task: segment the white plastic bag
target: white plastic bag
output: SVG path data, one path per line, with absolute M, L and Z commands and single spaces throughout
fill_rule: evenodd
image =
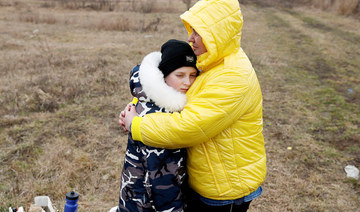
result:
M 359 178 L 359 169 L 352 165 L 347 165 L 345 168 L 345 172 L 347 173 L 347 177 L 352 178 L 358 180 Z

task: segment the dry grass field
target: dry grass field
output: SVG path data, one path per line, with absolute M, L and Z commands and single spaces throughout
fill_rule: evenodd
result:
M 127 136 L 118 125 L 118 114 L 131 99 L 128 84 L 128 72 L 149 52 L 158 51 L 161 44 L 171 38 L 186 40 L 187 34 L 178 16 L 186 10 L 186 4 L 179 0 L 135 1 L 126 1 L 113 5 L 76 5 L 70 1 L 0 0 L 0 211 L 8 211 L 9 206 L 29 206 L 35 196 L 48 195 L 59 210 L 63 210 L 66 192 L 74 190 L 80 194 L 79 211 L 106 211 L 117 204 L 124 151 L 126 147 Z M 252 203 L 249 211 L 360 211 L 360 181 L 346 178 L 344 167 L 350 165 L 360 166 L 360 21 L 355 18 L 303 7 L 286 8 L 265 6 L 260 4 L 241 4 L 245 21 L 243 31 L 242 46 L 250 58 L 257 72 L 262 88 L 264 99 L 264 132 L 268 157 L 268 174 L 265 182 L 263 195 Z

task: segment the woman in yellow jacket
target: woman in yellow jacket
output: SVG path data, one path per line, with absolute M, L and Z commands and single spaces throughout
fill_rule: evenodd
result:
M 175 148 L 187 148 L 188 157 L 187 162 L 187 168 L 189 179 L 188 183 L 194 195 L 188 207 L 188 211 L 246 211 L 251 200 L 259 196 L 262 192 L 261 185 L 264 181 L 266 173 L 266 155 L 263 136 L 262 97 L 260 86 L 255 72 L 248 58 L 240 46 L 241 32 L 243 21 L 238 0 L 200 0 L 191 9 L 180 16 L 189 34 L 189 39 L 198 58 L 197 65 L 201 72 L 187 93 L 187 104 L 181 112 L 170 113 L 154 113 L 139 118 L 130 106 L 120 117 L 120 123 L 127 129 L 131 128 L 133 139 L 141 141 L 146 145 L 170 149 Z

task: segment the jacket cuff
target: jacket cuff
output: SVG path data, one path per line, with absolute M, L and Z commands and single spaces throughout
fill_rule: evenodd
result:
M 138 100 L 135 96 L 132 101 L 129 103 L 132 104 L 136 105 L 138 101 Z
M 142 117 L 139 117 L 137 116 L 133 118 L 131 126 L 131 131 L 133 139 L 134 140 L 140 141 L 142 142 L 141 132 L 140 130 L 140 126 L 142 119 Z

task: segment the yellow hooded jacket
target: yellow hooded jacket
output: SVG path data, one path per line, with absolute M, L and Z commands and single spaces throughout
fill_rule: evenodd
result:
M 197 66 L 202 70 L 192 86 L 187 93 L 188 101 L 182 112 L 168 113 L 157 113 L 149 114 L 142 118 L 136 116 L 132 122 L 131 129 L 134 140 L 139 140 L 150 146 L 166 148 L 179 148 L 186 147 L 188 155 L 187 165 L 190 187 L 204 197 L 219 200 L 229 200 L 244 197 L 257 189 L 264 181 L 266 173 L 266 157 L 263 134 L 262 103 L 262 95 L 256 74 L 247 56 L 240 47 L 241 31 L 243 20 L 238 0 L 200 0 L 192 8 L 180 16 L 190 36 L 193 27 L 201 37 L 208 51 L 198 57 Z

